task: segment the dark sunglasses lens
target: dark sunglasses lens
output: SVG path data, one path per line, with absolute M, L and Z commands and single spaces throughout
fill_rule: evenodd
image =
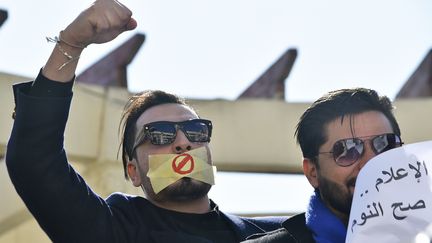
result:
M 148 137 L 152 144 L 157 145 L 163 145 L 172 143 L 174 141 L 176 134 L 176 128 L 174 124 L 168 123 L 154 123 L 156 124 L 149 125 L 147 131 Z
M 183 130 L 186 134 L 187 138 L 192 142 L 208 142 L 210 138 L 210 131 L 209 127 L 205 121 L 197 120 L 192 120 L 184 123 L 182 131 Z
M 376 154 L 382 153 L 389 150 L 397 147 L 401 145 L 401 141 L 399 137 L 394 134 L 384 134 L 376 137 L 372 140 L 373 146 L 374 149 Z
M 333 148 L 333 152 L 334 158 L 337 164 L 341 166 L 348 166 L 356 162 L 361 156 L 363 152 L 364 146 L 363 142 L 361 140 L 357 139 L 347 139 L 336 142 Z

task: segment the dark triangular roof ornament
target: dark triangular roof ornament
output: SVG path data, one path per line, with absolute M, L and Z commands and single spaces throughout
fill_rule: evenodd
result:
M 7 19 L 8 17 L 8 12 L 5 10 L 0 9 L 0 28 Z
M 254 82 L 238 97 L 238 99 L 245 98 L 263 98 L 285 100 L 285 81 L 291 71 L 297 56 L 297 49 L 289 49 L 271 66 Z
M 421 63 L 408 80 L 400 90 L 395 98 L 407 98 L 428 97 L 432 97 L 432 51 L 431 49 Z
M 145 34 L 136 34 L 120 46 L 108 54 L 100 60 L 88 68 L 76 77 L 77 82 L 96 84 L 103 86 L 108 86 L 127 87 L 127 65 L 130 64 L 136 54 L 143 43 L 145 39 Z

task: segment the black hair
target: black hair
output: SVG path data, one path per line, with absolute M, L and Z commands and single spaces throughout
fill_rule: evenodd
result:
M 150 108 L 159 105 L 172 103 L 176 104 L 187 105 L 184 99 L 172 94 L 163 91 L 157 90 L 149 90 L 133 95 L 129 100 L 125 106 L 120 123 L 122 133 L 121 144 L 122 157 L 124 173 L 125 178 L 128 179 L 127 168 L 127 162 L 133 159 L 133 147 L 135 142 L 136 132 L 136 123 L 141 114 Z
M 329 92 L 314 102 L 301 116 L 297 125 L 295 134 L 297 141 L 301 148 L 304 157 L 314 161 L 319 152 L 319 147 L 327 141 L 327 135 L 324 127 L 330 122 L 340 117 L 342 119 L 347 115 L 353 115 L 368 111 L 377 111 L 383 113 L 390 122 L 394 133 L 400 136 L 400 128 L 394 116 L 392 103 L 387 96 L 379 96 L 375 90 L 363 88 L 354 88 L 350 89 L 342 89 Z

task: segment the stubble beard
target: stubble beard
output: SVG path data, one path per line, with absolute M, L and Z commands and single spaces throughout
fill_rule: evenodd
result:
M 150 180 L 146 177 L 143 187 L 144 192 L 149 199 L 158 202 L 182 202 L 191 201 L 207 196 L 207 195 L 211 188 L 211 185 L 197 180 L 186 177 L 180 179 L 174 183 L 165 188 L 156 194 L 152 188 Z
M 179 201 L 189 201 L 201 198 L 207 195 L 207 194 L 211 188 L 211 185 L 203 182 L 199 181 L 186 177 L 179 180 L 173 184 L 167 187 L 157 194 L 158 198 L 162 200 Z

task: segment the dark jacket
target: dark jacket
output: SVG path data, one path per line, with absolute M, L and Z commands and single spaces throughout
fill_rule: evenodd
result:
M 146 199 L 117 193 L 104 200 L 91 190 L 80 175 L 76 172 L 68 162 L 63 145 L 65 128 L 68 117 L 72 95 L 65 97 L 36 97 L 27 95 L 32 83 L 22 83 L 14 86 L 14 90 L 16 106 L 16 116 L 11 136 L 7 147 L 6 162 L 10 177 L 17 191 L 30 211 L 47 234 L 54 242 L 122 242 L 147 242 L 150 233 L 146 231 L 157 232 L 160 225 L 169 227 L 177 236 L 182 234 L 182 229 L 161 217 L 157 210 Z M 259 218 L 253 219 L 234 216 L 221 212 L 217 215 L 227 222 L 238 241 L 244 240 L 249 235 L 277 229 L 285 218 Z M 182 240 L 178 238 L 175 242 L 212 242 L 205 240 Z M 168 242 L 157 238 L 154 242 Z M 165 229 L 163 236 L 168 235 Z
M 247 238 L 250 239 L 244 242 L 246 243 L 316 243 L 312 236 L 312 232 L 307 228 L 305 221 L 305 212 L 294 216 L 282 223 L 283 228 L 270 232 L 262 234 L 256 234 Z

